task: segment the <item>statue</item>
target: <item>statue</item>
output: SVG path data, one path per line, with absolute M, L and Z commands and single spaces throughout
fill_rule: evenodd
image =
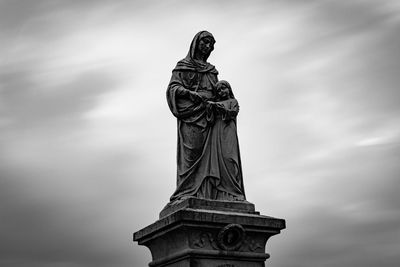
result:
M 218 72 L 207 60 L 214 47 L 215 40 L 211 33 L 202 31 L 194 36 L 187 56 L 177 64 L 172 73 L 172 77 L 167 90 L 167 99 L 170 110 L 177 119 L 177 187 L 169 202 L 159 213 L 159 220 L 134 233 L 133 240 L 149 248 L 152 256 L 149 266 L 159 267 L 174 266 L 188 267 L 193 266 L 245 266 L 262 267 L 269 254 L 265 252 L 266 242 L 272 236 L 280 233 L 285 227 L 285 220 L 262 215 L 255 210 L 255 205 L 245 200 L 244 190 L 236 124 L 236 117 L 239 111 L 239 105 L 228 82 L 218 80 Z
M 270 257 L 265 251 L 266 242 L 272 236 L 280 233 L 285 227 L 285 220 L 262 215 L 256 210 L 254 205 L 245 199 L 236 124 L 236 117 L 239 111 L 239 105 L 233 93 L 232 88 L 227 81 L 218 81 L 218 71 L 207 60 L 214 48 L 215 40 L 211 33 L 202 30 L 194 37 L 187 56 L 177 64 L 172 73 L 172 77 L 167 90 L 167 99 L 169 107 L 178 122 L 177 177 L 177 186 L 168 204 L 161 210 L 158 220 L 133 234 L 133 240 L 149 248 L 152 256 L 149 266 L 159 267 L 174 266 L 188 267 L 193 266 L 265 266 L 264 261 Z
M 238 201 L 245 201 L 245 196 L 236 124 L 236 119 L 239 109 L 238 103 L 228 82 L 224 81 L 218 81 L 218 72 L 214 66 L 206 61 L 214 48 L 215 40 L 212 34 L 206 31 L 202 31 L 196 34 L 190 46 L 188 54 L 184 59 L 179 61 L 172 72 L 172 76 L 167 91 L 167 99 L 170 110 L 177 119 L 178 140 L 177 145 L 177 187 L 170 199 L 170 204 L 178 203 L 190 197 L 213 200 Z

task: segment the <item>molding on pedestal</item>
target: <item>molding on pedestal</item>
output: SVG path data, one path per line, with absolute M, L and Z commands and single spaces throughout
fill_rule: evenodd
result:
M 159 216 L 160 219 L 169 215 L 179 210 L 184 209 L 210 210 L 226 211 L 235 212 L 254 214 L 259 214 L 259 212 L 255 211 L 255 205 L 247 201 L 228 201 L 212 200 L 202 199 L 190 197 L 183 200 L 170 203 L 167 204 L 160 213 Z
M 214 259 L 225 260 L 237 260 L 238 258 L 244 261 L 254 261 L 263 262 L 271 256 L 266 253 L 239 252 L 223 252 L 211 250 L 202 250 L 190 249 L 186 249 L 157 260 L 155 260 L 149 263 L 149 267 L 156 266 L 160 266 L 173 263 L 187 259 L 191 257 L 202 258 Z
M 194 199 L 186 199 L 180 206 L 168 207 L 167 212 L 162 213 L 161 219 L 137 232 L 133 236 L 134 241 L 149 248 L 152 254 L 152 261 L 149 266 L 159 267 L 164 266 L 168 267 L 213 266 L 264 266 L 264 262 L 269 256 L 265 251 L 266 243 L 271 236 L 278 234 L 286 227 L 285 220 L 261 215 L 254 210 L 254 205 L 247 202 L 236 203 Z

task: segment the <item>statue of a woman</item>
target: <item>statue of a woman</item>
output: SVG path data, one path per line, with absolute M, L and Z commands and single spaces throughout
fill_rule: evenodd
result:
M 191 44 L 188 55 L 182 60 L 178 62 L 172 73 L 172 77 L 167 90 L 167 98 L 170 109 L 178 122 L 177 167 L 177 187 L 175 192 L 171 197 L 171 204 L 189 197 L 217 200 L 244 201 L 245 199 L 239 150 L 236 131 L 236 117 L 227 120 L 226 116 L 222 116 L 216 107 L 217 96 L 216 89 L 218 71 L 207 60 L 214 47 L 215 40 L 211 33 L 202 30 L 194 38 Z

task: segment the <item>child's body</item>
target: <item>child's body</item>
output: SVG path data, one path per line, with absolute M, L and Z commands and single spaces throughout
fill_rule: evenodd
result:
M 214 175 L 211 171 L 210 177 L 216 177 L 215 184 L 218 193 L 215 199 L 220 199 L 236 201 L 241 201 L 245 199 L 244 195 L 241 165 L 239 147 L 237 134 L 236 119 L 239 109 L 238 101 L 234 97 L 232 90 L 228 82 L 224 81 L 218 81 L 217 86 L 215 102 L 208 101 L 210 119 L 213 118 L 213 126 L 210 137 L 212 143 L 211 148 L 212 150 L 211 157 L 218 157 L 211 162 L 218 162 L 218 164 L 210 167 L 210 170 L 218 170 L 218 175 Z

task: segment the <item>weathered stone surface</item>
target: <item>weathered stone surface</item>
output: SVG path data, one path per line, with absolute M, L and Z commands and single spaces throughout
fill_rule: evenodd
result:
M 160 213 L 160 219 L 178 210 L 183 209 L 197 209 L 212 210 L 227 211 L 245 213 L 255 214 L 259 214 L 259 212 L 255 211 L 255 205 L 247 201 L 223 201 L 202 199 L 191 197 L 178 203 L 170 204 L 172 203 L 167 204 L 164 209 Z
M 194 199 L 187 201 L 186 206 L 164 217 L 134 234 L 134 241 L 149 248 L 152 254 L 152 261 L 149 266 L 187 267 L 192 266 L 200 267 L 219 266 L 236 266 L 247 267 L 264 266 L 264 262 L 269 256 L 265 251 L 265 246 L 268 239 L 285 228 L 285 220 L 261 215 L 253 211 L 253 214 L 244 208 L 244 212 L 220 210 L 214 210 L 215 207 L 224 203 L 204 203 Z M 206 204 L 214 209 L 207 210 L 201 204 Z M 203 209 L 194 209 L 195 206 L 201 206 Z

